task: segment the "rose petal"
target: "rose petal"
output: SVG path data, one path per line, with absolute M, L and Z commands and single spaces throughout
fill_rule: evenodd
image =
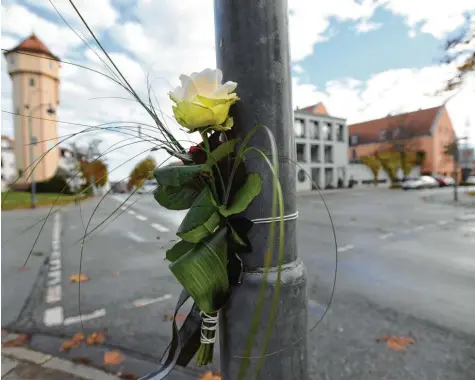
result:
M 211 97 L 214 98 L 219 98 L 226 97 L 232 93 L 236 88 L 237 87 L 237 83 L 236 82 L 228 81 L 214 91 Z
M 205 69 L 199 73 L 192 73 L 191 78 L 197 90 L 198 94 L 206 96 L 211 95 L 220 85 L 220 83 L 217 83 L 217 75 L 216 70 L 209 69 Z
M 185 75 L 180 75 L 180 80 L 182 84 L 183 92 L 184 90 L 182 101 L 191 101 L 195 98 L 198 93 L 193 81 L 191 78 Z

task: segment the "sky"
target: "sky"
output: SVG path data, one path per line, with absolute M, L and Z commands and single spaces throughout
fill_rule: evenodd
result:
M 450 97 L 447 107 L 457 135 L 469 137 L 471 143 L 475 143 L 475 77 L 471 75 L 459 92 L 434 95 L 454 72 L 454 65 L 441 64 L 444 42 L 465 26 L 475 29 L 475 0 L 456 0 L 435 2 L 427 0 L 288 0 L 293 107 L 303 107 L 323 102 L 331 115 L 346 118 L 349 124 L 386 116 L 390 113 L 404 112 L 440 105 Z M 137 92 L 145 95 L 149 83 L 160 110 L 162 119 L 186 146 L 197 140 L 196 136 L 181 132 L 172 117 L 171 106 L 167 93 L 179 84 L 179 75 L 216 67 L 215 54 L 213 0 L 75 0 L 75 4 L 111 57 Z M 149 155 L 151 144 L 143 140 L 158 137 L 152 127 L 143 126 L 143 139 L 135 138 L 138 123 L 152 123 L 142 108 L 118 85 L 101 75 L 65 62 L 61 69 L 61 103 L 57 112 L 59 135 L 65 138 L 90 126 L 115 122 L 124 127 L 115 131 L 97 128 L 75 136 L 83 143 L 92 137 L 104 139 L 100 149 L 106 151 L 111 180 L 125 179 L 139 160 Z M 101 61 L 104 57 L 67 0 L 3 0 L 1 6 L 1 47 L 6 50 L 14 47 L 33 32 L 61 59 L 106 73 L 108 69 Z M 2 56 L 1 93 L 2 111 L 12 112 L 11 81 L 6 70 L 6 61 Z M 12 115 L 2 112 L 2 133 L 13 137 Z M 168 157 L 163 151 L 150 153 L 160 162 Z M 59 16 L 52 3 L 69 25 Z M 472 16 L 467 24 L 466 15 Z

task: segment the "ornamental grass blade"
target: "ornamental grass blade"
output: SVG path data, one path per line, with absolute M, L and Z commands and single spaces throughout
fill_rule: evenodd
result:
M 216 312 L 223 306 L 229 295 L 230 290 L 227 271 L 227 228 L 222 228 L 198 244 L 191 250 L 169 265 L 171 271 L 183 287 L 191 296 L 200 310 L 209 313 Z
M 262 189 L 262 178 L 259 173 L 251 173 L 247 176 L 243 185 L 237 192 L 233 199 L 231 204 L 227 207 L 223 205 L 219 207 L 220 214 L 225 217 L 245 211 L 250 204 L 257 195 L 259 195 Z
M 214 165 L 219 161 L 233 153 L 236 145 L 237 141 L 236 139 L 232 139 L 224 142 L 211 152 L 206 162 L 203 166 L 203 171 L 209 171 L 213 165 Z
M 186 241 L 193 243 L 197 243 L 207 236 L 214 232 L 220 223 L 220 218 L 217 207 L 214 201 L 210 188 L 207 185 L 193 203 L 177 231 L 177 236 Z

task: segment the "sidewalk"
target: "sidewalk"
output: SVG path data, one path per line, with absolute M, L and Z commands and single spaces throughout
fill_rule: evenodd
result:
M 440 203 L 448 205 L 457 206 L 465 208 L 475 208 L 475 196 L 471 196 L 467 193 L 475 191 L 474 185 L 469 187 L 458 187 L 458 200 L 456 203 L 454 200 L 454 196 L 453 191 L 446 191 L 438 193 L 434 193 L 429 195 L 422 196 L 423 201 L 431 202 Z
M 22 347 L 18 346 L 16 347 L 2 347 L 1 370 L 1 378 L 7 380 L 28 380 L 32 379 L 39 380 L 115 380 L 121 378 L 84 365 L 74 363 Z M 19 336 L 13 334 L 9 334 L 5 338 L 5 342 Z

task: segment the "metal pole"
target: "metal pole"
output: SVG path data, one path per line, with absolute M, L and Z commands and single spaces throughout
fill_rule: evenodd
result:
M 454 147 L 453 145 L 454 153 L 453 157 L 454 165 L 454 201 L 457 202 L 458 200 L 457 177 L 457 170 L 458 154 L 457 139 L 455 139 L 454 142 Z
M 31 191 L 31 208 L 36 208 L 36 182 L 35 182 L 33 166 L 34 162 L 34 146 L 36 145 L 36 141 L 34 141 L 33 135 L 32 120 L 32 116 L 30 111 L 28 122 L 29 126 L 29 131 L 30 143 L 29 147 L 30 163 L 30 169 Z
M 294 159 L 295 145 L 293 129 L 293 112 L 291 102 L 291 86 L 288 32 L 287 0 L 240 1 L 236 0 L 215 0 L 215 13 L 217 64 L 223 71 L 224 79 L 238 82 L 237 92 L 241 100 L 234 106 L 233 114 L 238 138 L 243 139 L 257 125 L 263 124 L 270 128 L 276 139 L 279 158 L 279 175 L 284 196 L 285 214 L 296 213 L 296 168 L 288 159 Z M 307 305 L 305 268 L 298 256 L 296 237 L 296 220 L 284 221 L 285 241 L 285 270 L 282 275 L 278 311 L 267 353 L 283 350 L 265 359 L 258 379 L 287 380 L 307 379 Z M 263 276 L 266 250 L 268 246 L 269 224 L 255 224 L 249 236 L 254 252 L 242 256 L 244 271 L 242 284 L 233 289 L 231 298 L 220 314 L 220 325 L 221 371 L 224 380 L 233 380 L 237 378 L 248 338 Z M 247 157 L 246 164 L 248 171 L 261 173 L 264 185 L 261 194 L 251 205 L 244 215 L 250 219 L 270 217 L 272 205 L 272 175 L 266 163 L 257 155 Z M 277 275 L 277 248 L 273 254 L 262 313 L 251 356 L 260 356 L 263 342 L 265 338 Z M 249 144 L 270 154 L 270 144 L 265 133 L 261 128 Z M 245 380 L 254 378 L 259 360 L 251 358 Z

